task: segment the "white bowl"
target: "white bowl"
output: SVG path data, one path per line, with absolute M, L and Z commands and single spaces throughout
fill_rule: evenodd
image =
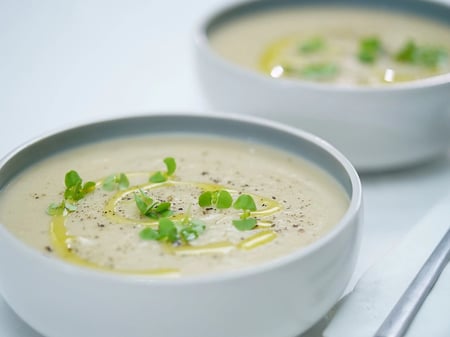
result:
M 209 116 L 189 114 L 156 114 L 97 122 L 56 132 L 23 145 L 0 162 L 0 191 L 21 170 L 49 154 L 72 146 L 125 135 L 183 132 L 199 134 L 212 134 L 270 144 L 305 158 L 332 175 L 343 187 L 350 200 L 349 208 L 341 220 L 330 233 L 309 246 L 282 258 L 257 266 L 237 271 L 175 279 L 106 273 L 73 265 L 31 248 L 18 239 L 0 224 L 0 291 L 5 300 L 20 317 L 39 332 L 48 337 L 77 337 L 84 336 L 107 337 L 181 337 L 225 337 L 234 336 L 257 337 L 293 337 L 305 330 L 322 317 L 340 297 L 353 271 L 360 240 L 361 210 L 361 186 L 357 173 L 347 159 L 329 144 L 311 134 L 271 122 L 236 116 Z
M 323 0 L 319 2 L 307 0 L 268 0 L 237 3 L 214 12 L 202 22 L 195 38 L 196 54 L 195 59 L 199 79 L 204 92 L 212 108 L 268 118 L 309 131 L 325 139 L 342 151 L 360 171 L 383 170 L 404 167 L 429 160 L 449 150 L 450 138 L 450 73 L 426 79 L 378 87 L 344 86 L 316 83 L 300 80 L 274 79 L 234 63 L 226 59 L 213 49 L 209 40 L 209 34 L 216 26 L 225 24 L 237 17 L 282 6 L 297 5 L 358 5 L 364 8 L 382 8 L 403 11 L 438 19 L 450 25 L 450 6 L 429 1 L 411 0 L 356 1 L 342 0 Z

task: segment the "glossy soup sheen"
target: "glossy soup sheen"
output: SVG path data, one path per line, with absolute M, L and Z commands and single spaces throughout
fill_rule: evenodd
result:
M 348 207 L 349 199 L 339 184 L 321 170 L 298 157 L 264 146 L 218 138 L 201 138 L 185 136 L 158 137 L 116 139 L 69 150 L 43 160 L 22 173 L 0 192 L 0 222 L 24 242 L 50 256 L 54 255 L 71 263 L 106 271 L 164 276 L 184 276 L 227 271 L 247 267 L 283 256 L 310 244 L 331 230 L 341 218 Z M 142 238 L 143 229 L 154 233 L 159 228 L 159 221 L 139 213 L 135 197 L 142 194 L 159 202 L 170 202 L 171 213 L 167 218 L 181 228 L 193 220 L 200 220 L 205 226 L 204 231 L 191 241 Z M 200 207 L 198 199 L 202 192 L 227 190 L 235 201 L 240 194 L 252 195 L 258 209 L 249 215 L 257 220 L 257 226 L 249 230 L 239 230 L 233 224 L 233 220 L 240 219 L 243 211 L 235 208 Z M 96 183 L 94 190 L 74 204 L 77 209 L 54 215 L 47 214 L 48 205 L 63 201 L 65 173 L 74 169 L 85 183 L 91 181 Z M 104 190 L 105 178 L 124 173 L 129 181 L 127 186 L 114 185 L 112 190 Z M 177 166 L 175 171 L 169 175 L 163 159 L 173 157 Z M 155 183 L 148 181 L 157 171 L 166 176 L 166 181 Z
M 346 85 L 365 85 L 374 86 L 415 80 L 450 73 L 450 26 L 443 23 L 408 14 L 362 9 L 334 7 L 293 7 L 286 9 L 275 9 L 247 15 L 243 15 L 219 25 L 212 30 L 209 36 L 213 48 L 228 60 L 275 78 L 287 78 Z

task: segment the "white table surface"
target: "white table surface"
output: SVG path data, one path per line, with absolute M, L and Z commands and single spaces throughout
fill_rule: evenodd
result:
M 226 0 L 165 1 L 145 0 L 118 1 L 96 0 L 61 1 L 3 0 L 0 4 L 0 158 L 29 139 L 60 127 L 97 118 L 152 111 L 196 111 L 207 112 L 209 108 L 198 85 L 193 65 L 193 34 L 201 18 L 212 10 L 224 4 Z M 353 286 L 362 273 L 383 254 L 398 242 L 405 234 L 450 188 L 450 150 L 447 156 L 422 166 L 400 171 L 362 176 L 365 200 L 365 221 L 360 257 L 349 287 Z M 42 337 L 21 322 L 0 296 L 0 337 Z M 319 336 L 315 331 L 307 335 Z

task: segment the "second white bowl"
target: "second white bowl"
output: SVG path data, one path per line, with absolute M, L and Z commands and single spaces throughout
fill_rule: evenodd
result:
M 421 80 L 375 87 L 347 86 L 309 82 L 304 80 L 274 79 L 266 75 L 239 65 L 223 57 L 210 44 L 210 33 L 219 26 L 228 24 L 238 17 L 288 6 L 308 6 L 314 3 L 308 0 L 291 0 L 275 1 L 268 0 L 244 2 L 220 10 L 205 19 L 196 35 L 196 65 L 201 85 L 212 107 L 219 110 L 236 112 L 268 118 L 315 133 L 330 142 L 343 152 L 360 171 L 382 170 L 408 166 L 429 160 L 440 155 L 448 150 L 450 142 L 450 73 Z M 357 5 L 367 9 L 389 8 L 390 10 L 416 14 L 450 24 L 450 9 L 448 5 L 425 1 L 359 1 Z M 320 2 L 320 6 L 335 5 L 356 6 L 354 1 L 341 0 L 337 1 L 325 0 Z

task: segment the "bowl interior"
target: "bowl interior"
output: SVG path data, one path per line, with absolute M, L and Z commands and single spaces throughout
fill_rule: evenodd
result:
M 351 197 L 354 187 L 349 175 L 352 167 L 345 157 L 327 143 L 316 136 L 272 122 L 239 116 L 220 116 L 209 117 L 200 115 L 170 114 L 165 115 L 141 116 L 102 121 L 76 127 L 52 134 L 24 145 L 5 158 L 0 164 L 0 189 L 23 170 L 40 160 L 52 154 L 78 146 L 106 139 L 144 134 L 190 133 L 221 136 L 264 144 L 291 152 L 315 164 L 332 176 L 340 183 L 347 193 Z
M 211 116 L 191 114 L 166 114 L 160 114 L 122 118 L 111 120 L 106 120 L 78 126 L 48 135 L 32 141 L 14 151 L 0 162 L 0 191 L 12 179 L 23 170 L 44 158 L 55 153 L 74 147 L 98 141 L 127 136 L 165 134 L 188 134 L 218 136 L 240 140 L 246 142 L 263 144 L 289 152 L 308 161 L 334 178 L 346 193 L 350 202 L 347 210 L 340 222 L 328 233 L 315 242 L 302 249 L 286 256 L 263 265 L 227 273 L 227 277 L 233 277 L 266 269 L 276 264 L 283 264 L 289 261 L 309 254 L 332 240 L 340 232 L 350 224 L 360 211 L 362 193 L 359 178 L 355 170 L 348 160 L 338 151 L 328 143 L 309 133 L 267 120 L 234 115 L 218 115 Z M 215 278 L 215 275 L 207 276 L 202 279 Z

